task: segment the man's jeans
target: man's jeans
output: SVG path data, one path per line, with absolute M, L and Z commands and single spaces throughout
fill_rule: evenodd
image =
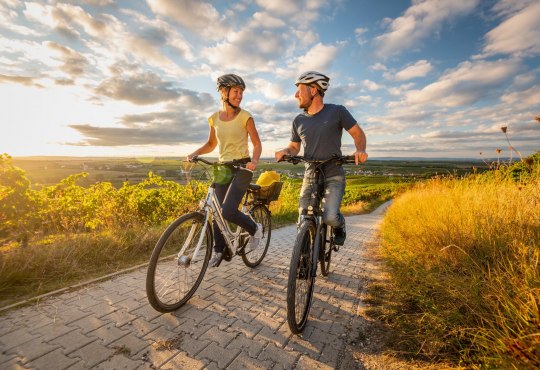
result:
M 345 226 L 345 220 L 343 215 L 339 211 L 345 189 L 346 180 L 344 175 L 339 175 L 330 177 L 324 179 L 325 192 L 321 207 L 323 208 L 323 222 L 331 226 L 338 228 Z M 306 208 L 311 204 L 314 180 L 313 176 L 308 175 L 304 177 L 302 188 L 300 194 L 299 209 L 299 213 L 302 214 L 302 210 Z M 322 175 L 320 181 L 323 182 Z

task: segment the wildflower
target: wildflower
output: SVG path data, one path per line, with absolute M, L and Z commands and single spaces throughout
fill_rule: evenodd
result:
M 497 148 L 496 150 L 497 154 L 499 154 L 503 151 L 501 149 Z
M 508 148 L 510 152 L 510 164 L 512 161 L 512 153 L 515 152 L 518 154 L 522 162 L 523 160 L 523 159 L 520 152 L 514 148 L 511 144 L 507 134 L 507 126 L 503 126 L 502 125 L 501 130 L 504 134 L 509 146 L 508 147 Z
M 540 122 L 540 115 L 539 115 L 535 117 L 535 120 L 539 122 Z

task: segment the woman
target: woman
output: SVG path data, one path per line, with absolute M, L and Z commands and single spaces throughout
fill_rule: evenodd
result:
M 228 172 L 220 171 L 220 175 L 216 176 L 215 183 L 215 193 L 222 207 L 222 213 L 225 219 L 245 229 L 251 236 L 247 247 L 253 249 L 257 247 L 262 237 L 262 226 L 238 210 L 240 204 L 248 188 L 261 155 L 262 147 L 253 119 L 250 113 L 240 108 L 245 88 L 245 84 L 241 77 L 233 74 L 225 74 L 217 79 L 217 88 L 221 96 L 222 104 L 222 109 L 216 112 L 208 119 L 209 125 L 209 134 L 207 142 L 194 152 L 188 155 L 187 159 L 191 161 L 193 157 L 211 152 L 219 145 L 219 160 L 224 162 L 236 160 L 245 164 L 245 168 L 233 169 Z M 219 266 L 224 257 L 226 243 L 215 221 L 213 225 L 215 240 L 214 255 L 208 264 L 212 267 Z M 253 157 L 249 158 L 248 135 L 253 146 Z

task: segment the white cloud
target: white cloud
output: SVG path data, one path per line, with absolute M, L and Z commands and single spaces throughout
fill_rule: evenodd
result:
M 518 0 L 520 1 L 512 0 L 500 0 L 493 6 L 492 10 L 499 16 L 507 16 L 519 12 L 525 8 L 537 2 L 537 0 Z
M 431 72 L 433 68 L 431 64 L 426 60 L 420 60 L 415 63 L 406 67 L 400 71 L 394 74 L 388 73 L 385 74 L 385 77 L 399 81 L 404 81 L 420 77 L 424 77 L 430 72 Z
M 486 43 L 483 49 L 484 56 L 489 56 L 498 54 L 527 55 L 536 55 L 540 53 L 540 2 L 535 1 L 511 16 L 485 35 Z
M 388 88 L 388 92 L 392 95 L 395 96 L 399 96 L 403 95 L 403 94 L 414 86 L 414 83 L 406 83 L 408 84 L 404 84 L 397 87 L 392 87 Z
M 320 18 L 320 11 L 324 6 L 329 6 L 328 1 L 320 0 L 298 0 L 294 1 L 288 0 L 256 0 L 256 4 L 263 8 L 268 14 L 272 14 L 278 17 L 282 17 L 288 19 L 288 24 L 294 24 L 298 27 L 304 29 L 309 28 L 310 24 Z
M 3 2 L 0 2 L 0 21 L 1 27 L 24 36 L 40 36 L 41 34 L 35 30 L 25 26 L 17 24 L 17 20 L 18 16 L 17 9 L 18 6 L 22 5 L 19 1 L 15 0 L 7 0 Z
M 76 24 L 81 27 L 89 35 L 96 38 L 106 38 L 112 35 L 112 30 L 109 24 L 110 17 L 104 15 L 101 19 L 97 19 L 80 7 L 67 4 L 57 4 L 53 6 L 45 6 L 35 3 L 26 3 L 27 10 L 24 12 L 28 18 L 38 22 L 42 22 L 47 25 L 59 31 L 73 36 L 80 34 L 75 28 Z
M 367 80 L 363 80 L 361 84 L 362 86 L 370 91 L 375 91 L 380 89 L 381 87 L 380 85 L 373 81 L 369 80 L 365 79 Z
M 317 33 L 313 30 L 298 29 L 292 31 L 296 39 L 300 46 L 305 47 L 312 45 L 316 43 L 318 39 L 318 37 Z M 294 49 L 295 47 L 294 43 L 291 43 L 291 47 Z
M 220 39 L 227 33 L 227 28 L 224 24 L 222 18 L 217 10 L 214 6 L 207 2 L 196 0 L 147 0 L 148 5 L 154 13 L 172 19 L 181 25 L 187 28 L 193 32 L 215 40 Z
M 301 9 L 302 4 L 298 1 L 282 0 L 256 0 L 256 4 L 260 6 L 271 13 L 279 15 L 292 15 L 298 13 Z
M 280 28 L 286 26 L 286 23 L 281 19 L 274 17 L 270 14 L 265 12 L 257 12 L 253 14 L 253 17 L 250 22 L 251 25 L 266 28 Z
M 76 77 L 82 75 L 85 71 L 88 64 L 88 60 L 84 56 L 70 48 L 64 46 L 53 42 L 48 42 L 47 46 L 58 53 L 63 63 L 59 68 L 63 72 L 68 74 L 71 77 Z
M 24 40 L 5 38 L 0 38 L 0 49 L 6 54 L 11 54 L 12 60 L 16 62 L 12 66 L 13 69 L 27 76 L 31 75 L 33 76 L 46 73 L 49 69 L 53 69 L 59 66 L 55 52 L 49 48 L 45 42 L 37 42 L 28 40 Z
M 286 94 L 281 86 L 273 82 L 264 79 L 256 78 L 251 81 L 254 85 L 254 90 L 262 94 L 267 98 L 273 100 L 279 100 L 283 98 Z
M 339 45 L 327 45 L 320 43 L 318 43 L 305 53 L 305 54 L 298 57 L 288 63 L 289 68 L 286 70 L 281 69 L 277 71 L 278 75 L 286 78 L 295 77 L 304 71 L 313 70 L 319 71 L 323 73 L 327 73 L 336 57 L 336 56 L 340 49 Z
M 479 0 L 417 0 L 405 11 L 404 15 L 390 21 L 388 25 L 389 31 L 375 38 L 378 45 L 377 53 L 382 57 L 386 57 L 400 53 L 405 50 L 413 48 L 417 46 L 418 42 L 430 36 L 431 33 L 439 30 L 445 21 L 450 20 L 469 13 L 479 4 Z
M 363 45 L 367 43 L 367 41 L 364 37 L 364 34 L 369 30 L 366 28 L 356 28 L 354 31 L 356 40 L 359 45 Z
M 286 39 L 287 35 L 262 29 L 254 29 L 247 27 L 237 32 L 229 33 L 226 39 L 214 46 L 202 49 L 201 56 L 207 58 L 210 63 L 221 68 L 226 65 L 229 70 L 234 69 L 238 69 L 244 71 L 269 71 L 273 70 L 275 63 L 285 51 Z
M 516 91 L 507 93 L 501 97 L 501 101 L 521 108 L 529 107 L 540 106 L 540 89 L 538 89 L 538 86 L 534 86 L 524 91 Z
M 386 71 L 387 69 L 387 67 L 383 64 L 378 62 L 370 66 L 370 69 L 374 71 Z
M 499 88 L 504 83 L 514 76 L 520 69 L 520 62 L 513 59 L 505 59 L 507 60 L 487 61 L 463 62 L 456 68 L 447 72 L 436 81 L 420 90 L 409 91 L 406 95 L 406 104 L 432 104 L 449 107 L 455 107 L 467 104 L 473 104 L 481 98 L 486 97 L 492 89 Z

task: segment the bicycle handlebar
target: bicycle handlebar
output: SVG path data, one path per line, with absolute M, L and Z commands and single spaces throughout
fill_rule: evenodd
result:
M 300 162 L 303 162 L 311 164 L 321 165 L 331 161 L 336 161 L 341 164 L 350 163 L 355 163 L 355 156 L 351 155 L 341 156 L 335 155 L 328 159 L 324 160 L 311 160 L 306 158 L 302 156 L 298 156 L 284 155 L 279 162 L 286 161 L 296 165 Z
M 209 161 L 204 158 L 196 156 L 194 156 L 190 161 L 195 163 L 200 162 L 204 163 L 208 165 L 214 166 L 231 165 L 231 166 L 240 167 L 246 163 L 237 160 L 222 162 L 213 162 Z

